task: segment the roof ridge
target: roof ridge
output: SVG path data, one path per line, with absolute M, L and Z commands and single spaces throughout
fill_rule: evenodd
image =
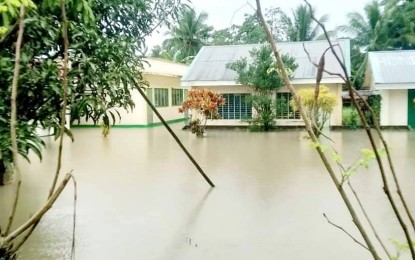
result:
M 277 46 L 281 44 L 286 45 L 305 44 L 303 43 L 310 44 L 315 44 L 325 42 L 328 44 L 326 40 L 314 40 L 312 41 L 280 41 L 276 42 Z M 250 46 L 254 46 L 268 44 L 266 43 L 251 43 L 247 44 L 242 44 L 216 45 L 208 45 L 201 47 L 204 48 L 216 48 L 231 47 Z M 341 39 L 337 39 L 333 42 L 347 41 L 351 39 L 343 38 Z

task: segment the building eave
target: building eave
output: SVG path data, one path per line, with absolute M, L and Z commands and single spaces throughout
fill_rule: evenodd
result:
M 415 82 L 413 83 L 374 83 L 373 85 L 373 89 L 376 90 L 400 90 L 411 89 L 415 89 Z
M 239 86 L 242 84 L 238 84 L 234 81 L 181 81 L 181 85 L 184 87 L 203 87 L 222 86 Z M 294 79 L 290 82 L 294 85 L 306 85 L 315 84 L 316 82 L 314 78 L 310 79 Z M 323 78 L 321 82 L 321 84 L 340 84 L 344 83 L 342 79 L 340 78 Z

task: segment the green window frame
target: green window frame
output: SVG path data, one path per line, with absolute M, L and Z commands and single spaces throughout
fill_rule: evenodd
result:
M 172 106 L 180 106 L 182 103 L 184 99 L 184 89 L 172 89 Z
M 291 93 L 287 92 L 277 92 L 276 95 L 276 118 L 279 119 L 300 119 L 300 114 L 298 111 L 294 111 L 290 104 L 291 97 L 292 97 Z
M 168 107 L 169 105 L 169 92 L 168 88 L 154 88 L 154 103 L 155 107 Z
M 219 107 L 219 114 L 221 115 L 221 119 L 240 119 L 240 120 L 252 118 L 252 107 L 249 99 L 251 95 L 246 93 L 226 93 L 221 95 L 226 99 L 225 105 Z

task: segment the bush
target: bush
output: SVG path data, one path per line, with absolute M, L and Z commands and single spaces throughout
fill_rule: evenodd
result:
M 219 119 L 220 117 L 218 110 L 218 107 L 225 104 L 225 99 L 218 93 L 214 91 L 207 89 L 191 89 L 188 93 L 188 95 L 179 108 L 179 112 L 189 111 L 191 115 L 191 120 L 189 124 L 191 131 L 199 137 L 203 137 L 205 128 L 208 119 Z
M 359 120 L 357 110 L 353 107 L 344 107 L 342 112 L 342 124 L 343 126 L 347 126 L 355 128 L 359 125 Z
M 381 102 L 381 96 L 379 95 L 372 95 L 368 97 L 367 102 L 370 107 L 371 107 L 375 114 L 377 119 L 380 120 Z M 370 126 L 374 126 L 374 120 L 369 110 L 367 109 L 363 109 L 364 111 L 365 117 L 367 121 Z
M 275 125 L 275 121 L 276 115 L 274 102 L 271 97 L 268 93 L 259 93 L 253 96 L 252 96 L 250 101 L 256 113 L 252 117 L 252 119 L 245 120 L 249 123 L 249 131 L 268 131 L 272 129 Z

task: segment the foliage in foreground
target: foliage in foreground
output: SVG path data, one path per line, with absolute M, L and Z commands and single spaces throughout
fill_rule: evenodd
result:
M 200 137 L 204 136 L 206 124 L 208 119 L 214 120 L 215 119 L 219 119 L 220 115 L 218 111 L 218 107 L 225 104 L 225 100 L 222 95 L 212 90 L 206 89 L 191 89 L 188 93 L 188 95 L 179 108 L 179 112 L 189 112 L 191 117 L 189 125 L 192 133 L 196 134 L 196 136 Z
M 70 44 L 69 54 L 70 66 L 68 76 L 69 97 L 67 109 L 71 116 L 71 123 L 84 118 L 108 127 L 120 118 L 115 109 L 120 108 L 132 110 L 134 105 L 131 94 L 134 90 L 145 85 L 140 71 L 143 69 L 141 56 L 145 49 L 144 37 L 150 34 L 161 21 L 167 22 L 172 16 L 176 16 L 180 9 L 180 0 L 130 0 L 126 1 L 116 0 L 66 0 L 66 7 L 68 26 L 68 36 Z M 62 77 L 63 43 L 59 1 L 42 0 L 36 2 L 36 8 L 27 8 L 21 55 L 19 84 L 17 121 L 19 152 L 26 157 L 29 151 L 33 151 L 40 157 L 43 143 L 36 133 L 37 128 L 53 129 L 56 137 L 65 129 L 60 129 L 62 98 Z M 11 111 L 10 100 L 10 86 L 12 81 L 15 56 L 15 44 L 17 37 L 16 21 L 20 2 L 8 0 L 1 3 L 0 27 L 2 32 L 0 44 L 0 85 L 4 87 L 0 88 L 0 164 L 6 164 L 6 168 L 10 168 L 11 158 L 10 124 L 9 120 Z

